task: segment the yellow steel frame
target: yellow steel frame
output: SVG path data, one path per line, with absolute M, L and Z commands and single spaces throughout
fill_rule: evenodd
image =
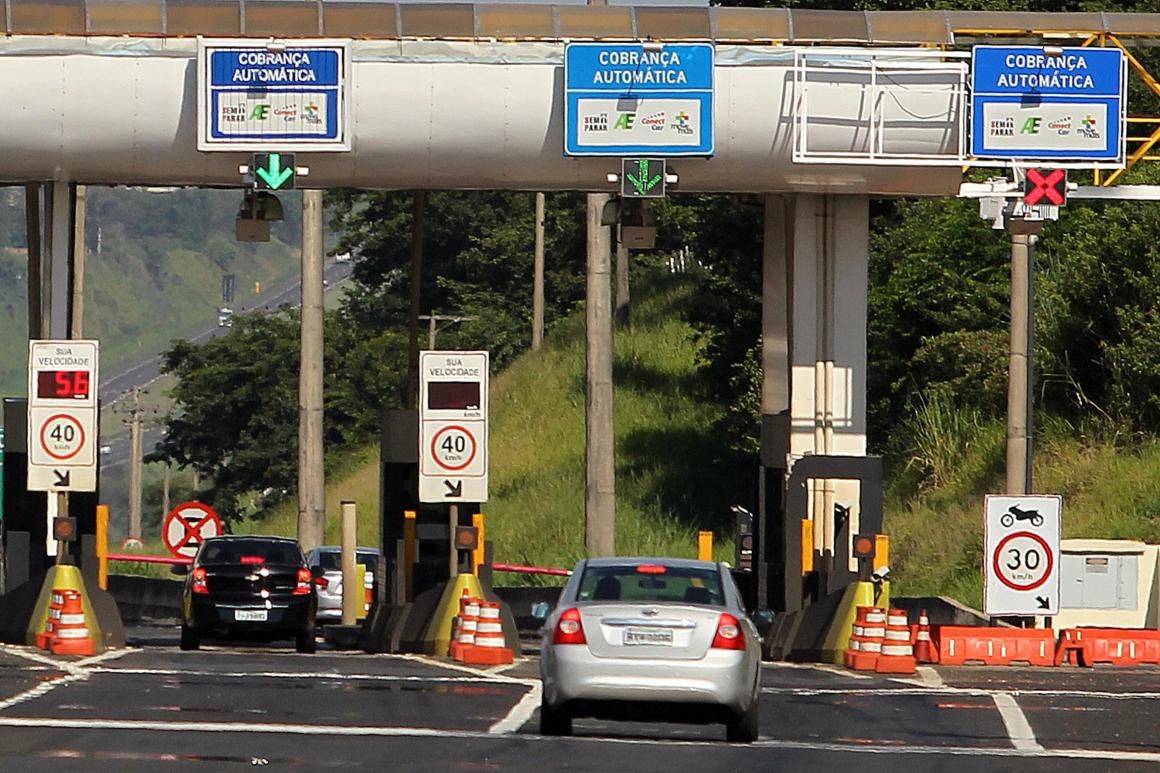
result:
M 1123 51 L 1130 68 L 1153 93 L 1160 99 L 1160 83 L 1134 55 L 1118 36 L 1110 33 L 1095 33 L 1083 30 L 1063 31 L 1059 30 L 1041 31 L 991 29 L 987 30 L 955 29 L 955 34 L 966 36 L 1022 36 L 1032 35 L 1047 38 L 1082 38 L 1081 47 L 1116 47 Z M 1127 156 L 1125 168 L 1108 171 L 1097 168 L 1093 169 L 1093 183 L 1098 186 L 1111 186 L 1121 179 L 1126 172 L 1142 161 L 1160 161 L 1160 154 L 1151 153 L 1160 141 L 1160 115 L 1128 115 L 1128 131 L 1125 141 L 1129 144 L 1138 143 Z M 1132 135 L 1132 127 L 1150 127 L 1146 134 Z

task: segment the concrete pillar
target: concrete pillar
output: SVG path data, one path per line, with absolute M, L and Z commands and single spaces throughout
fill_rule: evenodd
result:
M 66 181 L 54 181 L 47 185 L 46 207 L 47 217 L 46 230 L 48 253 L 46 280 L 43 287 L 48 325 L 46 332 L 48 338 L 65 339 L 70 337 L 71 319 L 73 240 L 75 225 L 75 186 Z

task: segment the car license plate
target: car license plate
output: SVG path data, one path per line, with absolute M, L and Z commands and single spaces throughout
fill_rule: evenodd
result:
M 673 642 L 673 631 L 668 629 L 630 629 L 624 631 L 623 643 L 627 646 L 639 645 L 672 646 Z
M 268 610 L 235 610 L 235 621 L 250 621 L 263 622 L 268 620 Z

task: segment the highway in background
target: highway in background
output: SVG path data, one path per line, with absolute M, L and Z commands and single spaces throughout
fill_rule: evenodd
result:
M 105 378 L 98 388 L 102 404 L 107 407 L 123 399 L 134 386 L 145 387 L 159 378 L 163 358 L 159 353 L 134 363 L 117 374 Z M 234 310 L 238 313 L 276 313 L 284 305 L 297 308 L 300 304 L 300 279 L 293 279 L 270 288 L 255 297 L 250 306 L 239 306 Z M 107 453 L 101 455 L 101 468 L 111 468 L 127 463 L 129 456 L 129 437 L 123 434 L 102 443 L 109 448 Z M 351 261 L 332 261 L 326 265 L 324 272 L 328 292 L 334 290 L 349 279 L 354 268 Z M 202 343 L 227 332 L 230 328 L 217 325 L 217 309 L 211 309 L 207 316 L 214 324 L 192 334 L 188 340 L 194 343 Z M 161 428 L 149 428 L 143 432 L 143 447 L 146 453 L 150 452 L 163 435 Z
M 29 648 L 0 645 L 0 770 L 89 772 L 274 770 L 479 771 L 860 771 L 1119 771 L 1159 769 L 1160 746 L 1155 729 L 1160 670 L 1128 670 L 980 668 L 923 669 L 917 678 L 898 679 L 858 674 L 831 666 L 765 664 L 759 740 L 751 746 L 725 744 L 723 727 L 576 720 L 574 738 L 549 738 L 538 735 L 539 685 L 535 658 L 518 660 L 515 666 L 480 670 L 433 658 L 321 651 L 316 655 L 297 655 L 290 645 L 209 647 L 197 652 L 178 652 L 176 627 L 132 634 L 133 648 L 82 660 L 54 657 Z

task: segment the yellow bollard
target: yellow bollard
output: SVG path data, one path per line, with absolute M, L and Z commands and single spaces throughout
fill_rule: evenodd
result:
M 414 565 L 416 557 L 416 521 L 417 513 L 413 511 L 404 511 L 404 569 L 405 597 L 407 602 L 413 601 L 414 573 Z
M 801 550 L 802 570 L 803 574 L 814 571 L 814 536 L 813 521 L 808 519 L 803 519 L 801 527 Z
M 480 574 L 480 570 L 485 561 L 485 516 L 481 513 L 475 513 L 472 518 L 473 526 L 476 528 L 478 537 L 477 546 L 472 555 L 472 565 L 473 573 L 477 578 Z
M 713 560 L 713 531 L 698 531 L 698 560 L 709 561 Z
M 875 552 L 873 560 L 873 569 L 876 570 L 889 566 L 889 550 L 890 540 L 888 535 L 884 534 L 877 534 L 875 537 Z
M 96 505 L 96 550 L 98 561 L 98 584 L 101 590 L 107 590 L 108 580 L 108 533 L 109 509 L 107 505 Z

